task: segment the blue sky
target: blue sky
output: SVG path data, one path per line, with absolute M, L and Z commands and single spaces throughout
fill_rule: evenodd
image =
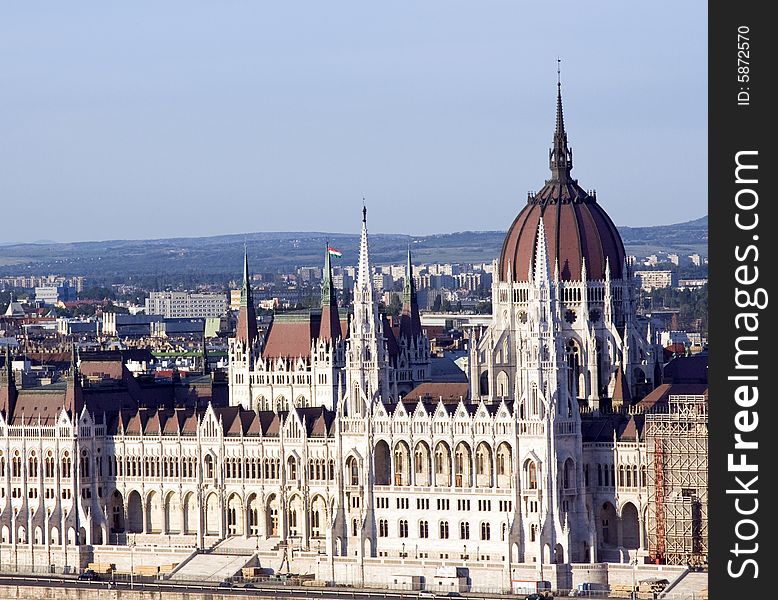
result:
M 138 2 L 4 3 L 0 8 L 0 183 L 0 242 L 51 239 L 59 241 L 184 236 L 283 230 L 358 232 L 362 196 L 368 203 L 370 231 L 414 234 L 506 229 L 526 201 L 527 191 L 539 189 L 548 175 L 547 154 L 553 132 L 557 56 L 561 57 L 566 126 L 574 155 L 574 175 L 585 189 L 597 189 L 598 199 L 618 225 L 666 224 L 697 218 L 707 213 L 707 3 L 523 2 L 517 0 L 310 1 Z

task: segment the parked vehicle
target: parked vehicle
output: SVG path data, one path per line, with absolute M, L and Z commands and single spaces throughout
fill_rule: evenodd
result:
M 94 570 L 90 569 L 86 569 L 78 575 L 77 579 L 83 581 L 97 581 L 99 578 L 97 574 Z

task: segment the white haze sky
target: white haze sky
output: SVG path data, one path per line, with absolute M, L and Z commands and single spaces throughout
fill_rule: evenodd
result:
M 521 2 L 513 0 L 272 1 L 137 1 L 129 2 L 8 2 L 0 8 L 0 243 L 49 239 L 58 241 L 212 235 L 258 231 L 311 231 L 358 232 L 362 197 L 366 197 L 371 232 L 423 234 L 470 230 L 505 230 L 526 201 L 527 191 L 539 189 L 548 175 L 547 151 L 553 135 L 557 56 L 561 57 L 566 126 L 574 155 L 574 175 L 585 189 L 593 189 L 617 225 L 641 226 L 686 221 L 707 214 L 707 4 L 703 2 Z

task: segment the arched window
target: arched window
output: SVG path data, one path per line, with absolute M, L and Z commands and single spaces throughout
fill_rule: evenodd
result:
M 398 524 L 398 529 L 399 537 L 403 538 L 407 538 L 408 536 L 408 521 L 406 520 L 400 520 Z
M 469 522 L 461 522 L 460 525 L 460 539 L 469 539 L 470 537 L 470 531 Z
M 441 521 L 439 524 L 439 535 L 440 539 L 449 539 L 449 525 L 448 521 Z
M 485 396 L 489 394 L 489 387 L 488 372 L 484 372 L 480 375 L 479 382 L 479 389 L 480 395 Z
M 624 465 L 619 465 L 618 470 L 618 484 L 620 487 L 624 487 L 625 485 L 624 469 Z
M 539 401 L 537 384 L 532 383 L 530 390 L 530 406 L 531 416 L 536 417 L 540 415 Z
M 404 469 L 403 458 L 403 454 L 399 446 L 395 450 L 394 454 L 395 456 L 395 473 L 402 473 Z
M 205 456 L 205 477 L 211 480 L 214 476 L 214 468 L 213 459 L 210 454 Z
M 429 536 L 429 526 L 428 521 L 424 520 L 423 520 L 419 522 L 419 538 L 428 538 Z
M 570 489 L 574 480 L 574 467 L 573 463 L 571 459 L 567 459 L 564 464 L 563 471 L 563 489 Z
M 54 460 L 53 453 L 50 449 L 46 455 L 44 466 L 44 478 L 53 478 L 55 473 L 55 464 Z
M 61 474 L 63 478 L 70 478 L 72 470 L 71 465 L 72 465 L 71 460 L 69 453 L 65 450 L 61 463 Z
M 37 478 L 38 474 L 38 459 L 35 451 L 32 451 L 28 459 L 28 476 L 31 477 Z
M 82 449 L 81 455 L 80 468 L 82 477 L 90 477 L 90 463 L 87 451 Z
M 580 361 L 579 348 L 575 341 L 571 339 L 566 348 L 566 355 L 568 366 L 568 390 L 572 398 L 575 398 L 579 396 Z
M 528 489 L 534 490 L 538 489 L 538 482 L 537 467 L 533 460 L 529 460 L 526 464 L 526 469 L 527 483 Z
M 350 485 L 355 486 L 359 485 L 359 467 L 358 462 L 353 456 L 348 458 L 347 463 L 347 470 L 350 475 Z
M 484 541 L 490 540 L 490 524 L 487 522 L 482 522 L 480 529 L 481 535 L 480 539 Z
M 509 384 L 508 375 L 504 371 L 500 371 L 497 376 L 496 382 L 497 392 L 497 397 L 503 398 L 508 396 L 508 392 Z

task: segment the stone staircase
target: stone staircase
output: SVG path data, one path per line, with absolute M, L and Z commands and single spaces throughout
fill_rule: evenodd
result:
M 170 580 L 174 581 L 219 582 L 240 574 L 241 569 L 254 558 L 243 554 L 232 554 L 208 552 L 198 554 L 190 559 L 183 567 L 171 575 Z

